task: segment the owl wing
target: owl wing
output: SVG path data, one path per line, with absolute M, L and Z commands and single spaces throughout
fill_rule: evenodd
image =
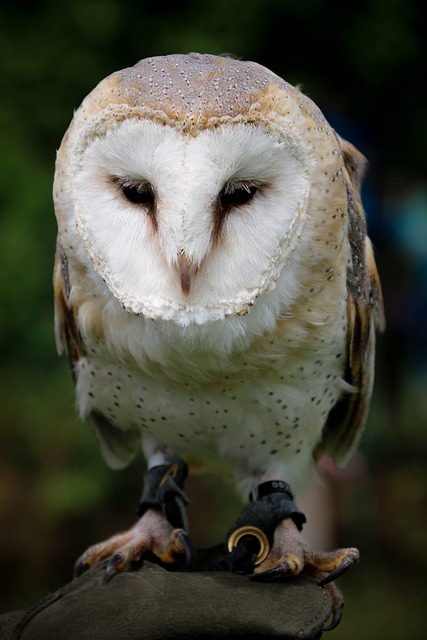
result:
M 75 366 L 78 362 L 85 354 L 85 348 L 77 324 L 77 308 L 70 303 L 70 291 L 71 289 L 69 276 L 68 259 L 58 237 L 57 241 L 54 268 L 54 297 L 55 319 L 55 337 L 57 350 L 60 355 L 66 350 L 68 357 L 74 382 L 76 381 Z
M 77 384 L 78 370 L 78 364 L 81 358 L 86 356 L 85 346 L 78 327 L 77 317 L 78 308 L 70 302 L 70 293 L 71 289 L 69 271 L 68 259 L 58 237 L 56 250 L 54 272 L 55 335 L 57 349 L 60 355 L 66 350 L 74 383 Z M 93 409 L 85 418 L 89 421 L 105 459 L 112 468 L 123 468 L 132 460 L 139 448 L 139 434 L 136 428 L 129 428 L 125 430 L 116 427 L 99 411 Z
M 366 221 L 360 194 L 361 184 L 365 167 L 365 159 L 355 147 L 346 141 L 339 138 L 344 161 L 348 208 L 348 236 L 351 253 L 351 261 L 347 273 L 347 315 L 348 321 L 347 358 L 345 380 L 354 387 L 354 393 L 347 393 L 330 412 L 324 434 L 324 444 L 327 452 L 333 456 L 336 463 L 339 467 L 345 466 L 357 448 L 368 414 L 374 378 L 374 365 L 376 330 L 383 330 L 385 326 L 383 303 L 380 282 L 374 258 L 372 246 L 366 232 Z

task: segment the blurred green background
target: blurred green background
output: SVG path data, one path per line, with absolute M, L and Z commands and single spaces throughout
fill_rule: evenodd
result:
M 170 4 L 128 0 L 49 0 L 24 3 L 18 0 L 0 4 L 1 99 L 0 104 L 0 394 L 0 611 L 27 606 L 69 580 L 74 560 L 89 545 L 132 523 L 142 476 L 141 459 L 124 472 L 112 472 L 102 461 L 88 426 L 79 422 L 75 413 L 72 385 L 66 361 L 57 357 L 54 346 L 51 277 L 56 230 L 51 198 L 55 152 L 78 104 L 97 82 L 113 71 L 131 65 L 143 57 L 178 52 L 228 53 L 264 64 L 311 96 L 340 134 L 355 143 L 371 161 L 363 193 L 370 231 L 384 288 L 388 327 L 380 341 L 374 401 L 361 454 L 345 475 L 327 481 L 327 538 L 332 545 L 358 545 L 363 562 L 339 581 L 347 600 L 344 622 L 332 637 L 352 640 L 362 635 L 375 640 L 424 637 L 427 524 L 427 384 L 426 332 L 427 216 L 426 40 L 420 2 L 413 0 L 362 0 L 352 3 L 318 0 L 187 0 Z M 202 544 L 218 540 L 240 508 L 236 499 L 218 520 L 192 506 L 193 528 Z M 210 463 L 188 488 L 193 499 L 216 488 L 215 468 Z M 215 489 L 211 512 L 222 508 L 221 492 Z

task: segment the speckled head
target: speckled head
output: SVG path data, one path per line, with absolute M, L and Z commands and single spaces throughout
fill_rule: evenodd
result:
M 260 93 L 265 91 L 268 85 L 273 82 L 285 88 L 287 83 L 255 63 L 208 55 L 191 54 L 189 55 L 174 55 L 143 60 L 133 67 L 120 72 L 117 90 L 130 106 L 137 106 L 142 103 L 154 110 L 158 110 L 159 105 L 164 105 L 165 114 L 171 119 L 179 121 L 191 131 L 193 126 L 202 127 L 214 118 L 233 117 L 244 114 L 257 107 L 257 98 Z
M 227 116 L 231 118 L 261 109 L 259 98 L 269 93 L 268 89 L 295 92 L 292 87 L 270 71 L 258 64 L 225 57 L 194 53 L 186 55 L 180 54 L 148 58 L 140 61 L 132 67 L 114 73 L 102 81 L 84 101 L 79 116 L 89 118 L 113 105 L 125 105 L 133 110 L 143 106 L 160 116 L 165 116 L 171 121 L 179 122 L 191 131 L 192 126 L 203 127 L 213 119 Z

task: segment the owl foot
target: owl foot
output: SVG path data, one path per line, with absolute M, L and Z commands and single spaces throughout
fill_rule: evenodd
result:
M 316 579 L 320 587 L 325 587 L 331 595 L 333 620 L 327 630 L 335 628 L 341 620 L 344 601 L 342 594 L 333 582 L 338 577 L 359 559 L 359 551 L 354 548 L 339 549 L 331 552 L 315 551 L 304 539 L 301 532 L 306 517 L 296 508 L 289 486 L 280 480 L 261 484 L 252 500 L 239 517 L 229 532 L 227 538 L 228 553 L 220 558 L 213 568 L 217 570 L 225 570 L 250 574 L 253 581 L 265 581 L 302 574 Z
M 276 526 L 283 520 L 291 517 L 300 531 L 306 519 L 303 513 L 299 511 L 293 501 L 293 497 L 288 484 L 279 480 L 260 484 L 256 495 L 251 495 L 251 501 L 243 511 L 227 534 L 227 547 L 228 553 L 217 560 L 213 568 L 217 570 L 230 571 L 241 573 L 252 573 L 255 566 L 264 561 L 268 555 Z
M 106 584 L 114 573 L 125 569 L 129 564 L 140 560 L 145 553 L 152 552 L 162 562 L 167 564 L 175 562 L 180 554 L 184 554 L 187 564 L 190 560 L 191 551 L 188 535 L 183 529 L 174 529 L 158 509 L 149 509 L 132 528 L 127 531 L 114 535 L 105 541 L 89 547 L 76 562 L 74 570 L 74 577 L 80 575 L 86 566 L 93 567 L 110 558 L 103 577 Z
M 147 553 L 153 553 L 162 563 L 169 564 L 176 562 L 180 555 L 184 556 L 187 568 L 192 564 L 192 546 L 189 534 L 185 506 L 188 502 L 183 491 L 183 483 L 187 475 L 187 465 L 183 460 L 174 459 L 165 464 L 156 466 L 148 470 L 144 479 L 144 489 L 138 511 L 141 519 L 129 530 L 115 535 L 103 542 L 93 545 L 82 554 L 75 564 L 74 575 L 79 575 L 85 566 L 95 566 L 109 558 L 103 580 L 107 583 L 115 572 L 124 570 L 130 563 L 138 561 Z
M 357 548 L 347 548 L 335 550 L 330 552 L 316 551 L 305 540 L 292 519 L 288 518 L 279 523 L 275 530 L 273 545 L 266 558 L 255 569 L 253 579 L 267 580 L 286 575 L 297 575 L 301 573 L 317 578 L 321 578 L 319 585 L 324 586 L 330 583 L 341 575 L 360 558 Z
M 335 628 L 341 620 L 344 602 L 342 594 L 333 581 L 359 560 L 359 551 L 355 548 L 348 548 L 338 549 L 330 552 L 316 551 L 307 543 L 291 518 L 287 518 L 278 524 L 274 533 L 273 545 L 266 558 L 256 567 L 251 579 L 257 581 L 269 581 L 275 578 L 286 577 L 300 574 L 308 576 L 318 580 L 318 585 L 327 589 L 331 595 L 333 619 L 327 630 Z

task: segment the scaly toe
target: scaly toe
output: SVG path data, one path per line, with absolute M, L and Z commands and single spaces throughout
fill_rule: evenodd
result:
M 190 538 L 184 529 L 174 529 L 166 519 L 160 510 L 149 508 L 134 526 L 126 532 L 116 535 L 101 543 L 94 545 L 85 551 L 76 562 L 74 569 L 75 577 L 81 574 L 85 566 L 96 566 L 109 558 L 104 578 L 105 584 L 110 580 L 114 572 L 121 571 L 131 563 L 140 560 L 146 552 L 151 552 L 166 564 L 175 562 L 180 554 L 185 556 L 188 566 L 192 559 Z
M 267 557 L 265 561 L 255 569 L 252 579 L 259 580 L 270 580 L 279 577 L 298 575 L 303 570 L 304 564 L 304 560 L 303 556 L 297 553 L 290 553 L 279 555 L 274 548 Z
M 335 569 L 331 563 L 327 568 L 318 567 L 322 570 L 331 571 L 328 575 L 319 582 L 319 586 L 324 586 L 332 582 L 339 577 L 353 565 L 358 562 L 360 556 L 359 551 L 355 548 L 347 548 L 349 549 L 338 550 L 335 552 L 331 552 L 336 554 L 335 566 Z M 339 563 L 337 567 L 336 563 Z
M 153 546 L 152 550 L 159 558 L 163 563 L 172 563 L 176 561 L 178 556 L 183 554 L 187 562 L 190 563 L 192 558 L 190 542 L 189 536 L 185 530 L 181 529 L 173 529 L 166 544 L 158 545 L 157 544 Z
M 73 577 L 76 578 L 83 572 L 86 567 L 91 567 L 96 566 L 113 555 L 115 551 L 119 549 L 127 543 L 130 537 L 130 532 L 125 532 L 113 536 L 105 541 L 91 546 L 78 558 L 74 566 Z

